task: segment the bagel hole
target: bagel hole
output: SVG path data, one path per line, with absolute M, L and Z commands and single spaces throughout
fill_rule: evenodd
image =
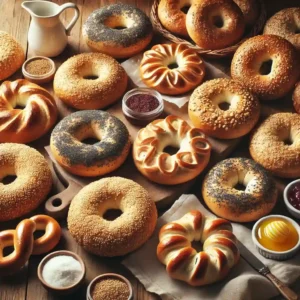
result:
M 177 153 L 179 149 L 178 147 L 170 146 L 166 146 L 163 150 L 163 152 L 167 153 L 172 156 L 173 155 Z
M 99 78 L 98 76 L 94 75 L 87 75 L 82 77 L 85 79 L 88 80 L 95 80 Z
M 284 144 L 288 146 L 289 146 L 293 144 L 293 139 L 292 141 L 291 137 L 287 137 L 287 138 L 283 140 Z
M 40 238 L 45 235 L 45 230 L 37 230 L 33 233 L 34 239 L 35 240 L 36 240 Z
M 10 184 L 16 180 L 17 176 L 13 175 L 9 175 L 5 176 L 5 177 L 1 179 L 1 182 L 5 185 L 6 185 Z
M 58 198 L 56 198 L 52 200 L 52 204 L 54 207 L 58 207 L 62 205 L 62 200 Z
M 266 60 L 268 61 L 264 61 L 261 65 L 259 71 L 260 74 L 263 75 L 267 75 L 271 73 L 273 61 L 271 60 Z
M 204 251 L 203 250 L 203 246 L 201 242 L 197 241 L 192 241 L 192 243 L 191 243 L 193 248 L 198 252 Z
M 112 27 L 113 29 L 118 30 L 122 30 L 128 28 L 124 26 L 115 26 L 117 27 Z
M 88 137 L 84 139 L 81 141 L 81 142 L 85 144 L 92 145 L 93 145 L 99 142 L 99 139 L 97 139 L 93 137 Z
M 6 246 L 3 250 L 3 257 L 5 257 L 13 253 L 15 249 L 14 250 L 14 246 Z
M 104 213 L 103 217 L 105 220 L 112 221 L 116 219 L 122 215 L 124 213 L 119 209 L 109 209 Z
M 189 9 L 190 9 L 190 5 L 187 5 L 183 6 L 180 10 L 185 14 L 187 14 Z
M 246 190 L 246 186 L 245 185 L 238 182 L 234 187 L 234 189 L 241 191 L 245 191 Z
M 169 70 L 170 69 L 175 69 L 179 67 L 177 63 L 175 62 L 171 63 L 168 65 Z
M 298 28 L 295 29 L 295 34 L 300 34 L 300 27 Z
M 229 110 L 231 105 L 230 103 L 224 101 L 224 102 L 219 103 L 218 106 L 220 110 L 225 111 Z
M 213 25 L 218 28 L 222 28 L 224 26 L 224 22 L 222 17 L 220 16 L 213 16 Z

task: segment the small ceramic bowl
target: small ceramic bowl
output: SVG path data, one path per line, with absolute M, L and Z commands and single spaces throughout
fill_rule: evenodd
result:
M 47 57 L 41 56 L 36 56 L 29 59 L 24 62 L 22 67 L 22 71 L 24 78 L 32 82 L 37 84 L 41 84 L 49 82 L 52 80 L 53 80 L 56 70 L 56 68 L 55 64 L 53 60 Z M 26 67 L 28 63 L 39 59 L 43 59 L 49 61 L 52 67 L 50 71 L 48 73 L 41 75 L 37 75 L 29 73 L 26 69 Z
M 92 296 L 92 292 L 95 285 L 100 281 L 106 278 L 114 278 L 120 280 L 121 280 L 127 284 L 129 291 L 129 295 L 128 300 L 133 300 L 133 291 L 132 286 L 128 279 L 121 275 L 113 273 L 108 273 L 97 276 L 93 279 L 88 286 L 86 296 L 86 300 L 93 300 Z
M 252 230 L 252 239 L 259 253 L 263 256 L 269 259 L 278 260 L 285 260 L 290 258 L 294 256 L 300 249 L 300 227 L 295 221 L 288 217 L 281 215 L 269 215 L 267 216 L 262 218 L 257 221 L 254 226 Z M 291 223 L 294 226 L 298 233 L 298 242 L 292 249 L 285 251 L 280 252 L 276 251 L 270 250 L 266 248 L 260 244 L 257 238 L 257 232 L 259 227 L 262 222 L 270 218 L 279 218 L 284 219 Z
M 79 288 L 84 281 L 86 270 L 83 260 L 75 253 L 70 251 L 62 250 L 58 250 L 60 251 L 53 252 L 47 255 L 40 263 L 37 271 L 38 277 L 41 282 L 46 289 L 57 294 L 68 294 L 73 292 Z M 71 256 L 79 262 L 82 268 L 82 274 L 79 280 L 74 284 L 70 286 L 62 288 L 57 288 L 50 285 L 45 281 L 42 275 L 42 272 L 45 265 L 50 259 L 57 256 L 61 256 L 62 255 L 67 256 Z
M 288 195 L 290 190 L 292 189 L 295 184 L 300 183 L 300 179 L 297 179 L 288 184 L 285 188 L 283 194 L 284 201 L 287 208 L 290 214 L 294 217 L 300 219 L 300 210 L 299 210 L 292 206 L 288 199 Z

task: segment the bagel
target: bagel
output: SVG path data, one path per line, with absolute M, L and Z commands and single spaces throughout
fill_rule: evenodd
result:
M 101 53 L 83 53 L 70 58 L 59 67 L 54 78 L 54 91 L 57 97 L 70 106 L 77 109 L 100 109 L 112 104 L 122 97 L 127 87 L 127 75 L 124 69 L 116 60 L 109 56 Z
M 3 80 L 7 78 L 17 71 L 22 65 L 23 64 L 25 59 L 25 55 L 24 51 L 22 47 L 12 36 L 5 32 L 1 31 L 0 32 L 0 80 Z
M 145 189 L 138 184 L 130 180 L 119 177 L 109 177 L 93 182 L 83 188 L 75 197 L 71 203 L 68 215 L 68 228 L 75 241 L 87 251 L 97 255 L 110 257 L 124 255 L 137 249 L 149 239 L 155 229 L 157 218 L 157 211 L 154 202 L 150 199 L 148 194 Z M 105 217 L 105 213 L 110 210 L 121 210 L 122 214 L 114 220 L 108 221 Z
M 208 81 L 203 84 L 196 89 L 191 96 L 188 107 L 189 116 L 194 126 L 200 129 L 207 135 L 222 139 L 231 139 L 243 136 L 250 132 L 257 122 L 260 115 L 260 105 L 258 99 L 241 84 L 231 79 L 222 78 Z M 221 108 L 225 104 L 230 104 L 228 108 Z
M 241 10 L 243 14 L 246 26 L 249 28 L 253 26 L 256 22 L 258 18 L 259 14 L 259 6 L 257 0 L 233 0 L 239 7 Z
M 50 142 L 51 150 L 57 162 L 64 168 L 71 173 L 82 176 L 98 176 L 106 174 L 115 170 L 124 162 L 129 152 L 131 144 L 128 130 L 124 124 L 119 119 L 108 113 L 103 111 L 92 111 L 87 110 L 73 113 L 61 120 L 57 125 L 52 132 Z M 101 141 L 91 145 L 83 143 L 86 138 L 95 138 Z
M 242 11 L 241 10 L 236 3 L 231 0 L 202 0 L 191 6 L 186 16 L 186 25 L 188 33 L 192 40 L 200 47 L 204 49 L 212 49 L 210 50 L 221 49 L 230 46 L 238 42 L 242 37 L 245 27 L 245 23 Z
M 116 58 L 124 58 L 133 56 L 142 51 L 151 41 L 153 34 L 153 30 L 151 22 L 144 12 L 134 6 L 126 4 L 119 3 L 106 6 L 96 10 L 89 16 L 83 27 L 83 35 L 87 44 L 92 50 L 101 52 L 112 56 Z
M 298 82 L 293 93 L 292 100 L 293 98 L 293 104 L 295 109 L 298 114 L 300 114 L 300 82 Z
M 299 78 L 300 72 L 300 61 L 294 48 L 288 41 L 280 37 L 273 35 L 260 35 L 248 39 L 238 48 L 233 57 L 231 65 L 231 75 L 233 79 L 240 81 L 252 92 L 258 96 L 262 100 L 273 100 L 284 96 L 291 90 Z
M 295 178 L 300 176 L 300 115 L 293 113 L 276 113 L 267 118 L 254 132 L 250 141 L 250 153 L 253 159 L 267 169 L 277 176 L 287 178 Z
M 257 220 L 267 214 L 272 210 L 276 203 L 278 193 L 275 182 L 265 169 L 251 159 L 241 158 L 230 158 L 222 161 L 213 167 L 206 176 L 203 182 L 202 191 L 203 199 L 212 212 L 221 217 L 236 222 L 248 222 Z M 238 190 L 238 185 L 244 185 L 243 190 Z
M 20 144 L 2 143 L 0 147 L 0 221 L 1 222 L 17 218 L 26 214 L 38 207 L 46 197 L 50 191 L 52 184 L 52 176 L 46 160 L 39 152 L 32 148 L 25 145 Z M 1 182 L 6 176 L 16 176 L 16 179 L 12 182 L 8 184 Z
M 286 39 L 291 43 L 292 43 L 297 50 L 300 51 L 300 7 L 295 7 L 293 8 L 287 8 L 280 11 L 273 15 L 266 23 L 264 29 L 264 34 L 271 34 L 280 36 Z

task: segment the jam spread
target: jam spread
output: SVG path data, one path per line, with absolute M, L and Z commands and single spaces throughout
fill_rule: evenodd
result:
M 152 111 L 158 107 L 159 106 L 159 102 L 156 97 L 152 96 L 153 95 L 141 94 L 136 94 L 127 99 L 126 104 L 131 110 L 142 113 L 146 113 Z
M 258 229 L 257 234 L 257 238 L 260 244 L 267 249 L 274 251 L 281 252 L 289 250 L 296 246 L 298 242 L 299 238 L 298 233 L 294 226 L 287 220 L 282 218 L 277 217 L 274 217 L 263 220 Z
M 293 207 L 299 210 L 300 210 L 300 183 L 297 183 L 291 188 L 288 194 L 288 200 Z

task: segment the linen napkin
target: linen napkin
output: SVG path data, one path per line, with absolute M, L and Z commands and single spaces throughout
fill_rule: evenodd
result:
M 148 291 L 160 295 L 163 300 L 200 300 L 265 300 L 280 294 L 270 281 L 258 273 L 241 257 L 239 263 L 235 266 L 224 280 L 207 286 L 199 287 L 191 287 L 187 283 L 172 279 L 168 275 L 163 264 L 159 262 L 156 256 L 156 248 L 158 244 L 158 232 L 163 225 L 171 221 L 178 219 L 186 213 L 193 209 L 200 210 L 204 215 L 213 216 L 199 201 L 194 195 L 182 195 L 173 205 L 170 209 L 159 218 L 157 224 L 154 234 L 142 247 L 125 258 L 123 264 L 138 278 Z M 267 259 L 260 255 L 252 242 L 251 234 L 251 230 L 240 224 L 232 223 L 234 233 L 241 242 L 266 265 L 269 267 L 272 273 L 286 284 L 292 284 L 300 275 L 300 254 L 289 260 L 281 262 Z

